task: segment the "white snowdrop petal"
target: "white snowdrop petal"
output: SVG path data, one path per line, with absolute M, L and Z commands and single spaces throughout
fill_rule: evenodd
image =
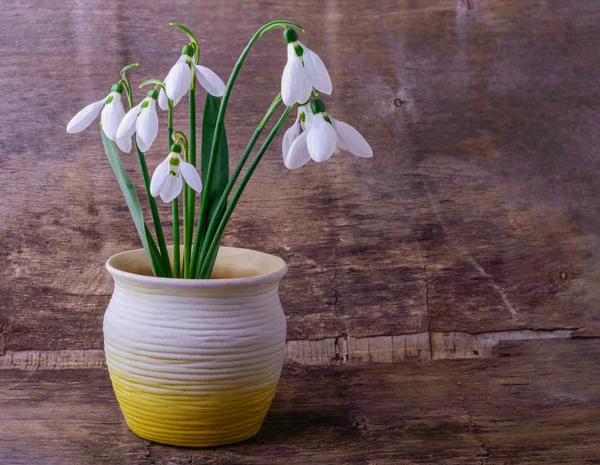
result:
M 283 72 L 281 84 L 282 99 L 285 105 L 290 106 L 296 103 L 304 104 L 309 99 L 312 89 L 311 85 L 307 78 L 305 69 L 300 58 L 297 56 L 292 44 L 288 44 L 288 60 Z
M 110 103 L 105 105 L 101 112 L 101 116 L 102 128 L 106 136 L 111 140 L 115 141 L 118 128 L 125 115 L 120 93 L 115 92 L 111 92 L 112 99 Z
M 304 51 L 303 58 L 307 76 L 311 86 L 318 90 L 320 92 L 330 95 L 332 91 L 332 83 L 328 72 L 324 64 L 318 55 L 310 50 L 306 46 L 302 45 Z
M 331 157 L 336 147 L 337 135 L 331 124 L 324 121 L 323 122 L 312 126 L 307 132 L 307 144 L 309 153 L 312 159 L 317 162 L 321 162 L 325 161 Z M 314 119 L 317 121 L 317 118 L 323 118 L 320 116 Z
M 287 106 L 292 106 L 295 102 L 295 90 L 292 83 L 292 66 L 288 63 L 285 67 L 282 76 L 281 89 L 283 103 Z
M 155 170 L 152 176 L 150 186 L 150 192 L 153 197 L 156 197 L 161 191 L 165 183 L 168 179 L 170 166 L 170 155 L 162 162 L 161 162 Z
M 150 149 L 151 145 L 145 141 L 144 140 L 138 133 L 136 136 L 136 142 L 138 147 L 141 152 L 145 153 Z
M 300 114 L 300 112 L 304 113 L 304 122 L 301 122 L 301 128 L 304 130 L 308 129 L 311 125 L 311 123 L 313 116 L 312 112 L 309 105 L 303 105 L 298 107 L 298 111 Z
M 283 156 L 284 165 L 289 169 L 295 169 L 300 167 L 309 162 L 311 158 L 307 146 L 307 136 L 308 132 L 304 132 L 295 139 L 290 148 Z
M 181 100 L 185 94 L 183 95 L 180 96 L 180 97 L 173 101 L 173 106 L 175 107 Z
M 141 108 L 141 112 L 137 119 L 136 126 L 136 131 L 138 138 L 138 144 L 143 152 L 145 152 L 149 150 L 157 135 L 158 129 L 158 117 L 156 111 L 156 101 L 151 98 L 146 99 L 149 103 L 146 108 Z
M 313 89 L 312 85 L 309 80 L 306 70 L 299 60 L 297 66 L 300 71 L 297 72 L 298 77 L 298 81 L 296 86 L 296 90 L 295 101 L 300 104 L 304 103 L 308 101 L 311 95 Z
M 292 126 L 286 130 L 282 142 L 282 152 L 284 159 L 291 146 L 295 139 L 299 136 L 300 132 L 300 116 L 298 115 L 296 120 Z
M 162 200 L 166 203 L 170 203 L 181 193 L 183 185 L 182 177 L 179 175 L 174 175 L 169 172 L 167 175 L 168 178 L 164 184 L 161 190 L 160 195 Z
M 69 122 L 67 126 L 67 133 L 77 133 L 87 128 L 96 118 L 101 111 L 103 107 L 107 97 L 106 97 L 98 101 L 90 104 L 85 107 L 76 114 Z
M 166 93 L 165 93 L 163 88 L 161 87 L 159 91 L 158 102 L 160 108 L 165 111 L 168 110 L 168 99 Z
M 188 185 L 197 192 L 202 192 L 202 184 L 200 176 L 198 172 L 192 164 L 182 161 L 180 163 L 180 170 L 181 174 Z
M 191 71 L 188 64 L 185 62 L 179 62 L 170 70 L 169 74 L 165 80 L 166 93 L 169 98 L 175 102 L 180 100 L 186 93 L 190 87 L 191 77 Z
M 360 157 L 372 157 L 373 153 L 372 149 L 368 143 L 360 133 L 355 128 L 348 124 L 334 119 L 330 117 L 332 121 L 334 129 L 338 137 L 338 145 L 342 149 L 347 150 L 353 154 Z
M 212 95 L 216 97 L 222 97 L 224 94 L 226 88 L 225 84 L 218 75 L 208 68 L 203 66 L 198 65 L 194 65 L 196 70 L 196 77 L 198 81 L 207 92 Z
M 141 104 L 138 104 L 126 113 L 121 122 L 116 133 L 116 138 L 120 139 L 127 135 L 131 136 L 135 133 L 136 127 L 136 122 L 138 114 L 140 110 Z
M 127 135 L 115 141 L 120 150 L 126 153 L 130 153 L 132 148 L 132 140 L 130 135 Z
M 296 58 L 295 57 L 294 47 L 292 44 L 288 44 L 287 48 L 287 52 L 288 58 L 284 68 L 283 69 L 283 73 L 281 76 L 281 97 L 285 105 L 290 106 L 296 103 L 294 99 L 295 95 L 295 90 L 292 85 L 292 73 L 293 63 Z

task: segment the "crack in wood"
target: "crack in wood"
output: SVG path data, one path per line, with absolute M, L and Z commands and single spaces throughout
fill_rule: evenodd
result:
M 480 460 L 480 465 L 485 465 L 486 459 L 490 457 L 490 453 L 484 443 L 481 439 L 477 434 L 477 425 L 474 420 L 472 414 L 468 408 L 465 396 L 463 392 L 464 388 L 462 382 L 458 381 L 457 384 L 459 388 L 458 391 L 458 395 L 467 420 L 468 426 L 467 431 L 467 435 L 473 437 L 478 444 L 481 452 L 478 456 Z
M 427 330 L 429 338 L 429 347 L 430 355 L 431 359 L 435 358 L 434 349 L 432 340 L 431 321 L 431 315 L 429 301 L 429 282 L 427 270 L 427 265 L 423 251 L 419 249 L 423 270 L 423 277 L 425 285 L 425 302 L 427 321 Z
M 335 337 L 316 340 L 288 340 L 286 344 L 285 361 L 308 365 L 321 365 L 342 364 L 347 362 L 358 363 L 392 363 L 402 361 L 426 361 L 446 359 L 490 358 L 496 356 L 494 349 L 498 342 L 512 340 L 523 340 L 578 337 L 578 330 L 571 328 L 566 329 L 530 329 L 486 332 L 480 333 L 452 332 L 425 332 L 395 335 L 386 335 L 354 338 L 345 334 Z M 48 369 L 101 368 L 105 367 L 104 351 L 100 349 L 89 349 L 85 350 L 25 351 L 6 351 L 0 358 L 0 369 Z
M 519 310 L 517 306 L 511 303 L 505 290 L 479 263 L 475 258 L 459 240 L 458 237 L 450 232 L 447 224 L 443 218 L 439 209 L 437 199 L 435 199 L 423 174 L 421 174 L 421 179 L 432 210 L 436 217 L 444 233 L 453 243 L 456 248 L 464 258 L 480 275 L 497 294 L 502 302 L 509 312 L 513 320 L 516 321 L 520 319 Z M 420 167 L 418 172 L 421 172 Z

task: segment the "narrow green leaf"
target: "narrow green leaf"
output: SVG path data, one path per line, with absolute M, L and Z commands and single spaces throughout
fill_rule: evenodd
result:
M 215 163 L 212 182 L 210 189 L 208 208 L 208 220 L 204 223 L 207 227 L 212 217 L 217 213 L 216 208 L 220 198 L 227 185 L 229 178 L 229 160 L 227 139 L 224 124 L 218 147 L 215 157 Z M 210 155 L 221 99 L 213 96 L 207 93 L 202 124 L 201 170 L 202 185 L 206 185 L 206 177 L 208 169 Z M 202 231 L 203 238 L 206 231 Z
M 160 274 L 156 266 L 155 261 L 150 248 L 149 241 L 154 242 L 151 236 L 146 233 L 146 226 L 143 219 L 143 213 L 141 205 L 132 183 L 120 159 L 115 142 L 108 139 L 101 128 L 101 134 L 104 147 L 107 157 L 122 191 L 144 249 L 149 260 L 154 275 L 159 276 Z M 153 244 L 153 248 L 156 248 L 156 244 Z
M 155 275 L 159 277 L 168 277 L 164 270 L 159 250 L 147 226 L 144 223 L 145 232 L 148 243 L 150 253 L 152 257 L 151 263 L 154 263 L 156 267 L 156 271 Z
M 217 251 L 211 256 L 208 268 L 206 273 L 207 279 L 209 279 L 212 273 L 218 254 L 218 248 Z

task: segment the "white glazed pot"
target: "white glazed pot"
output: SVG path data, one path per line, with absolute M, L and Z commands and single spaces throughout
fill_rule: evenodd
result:
M 262 252 L 221 246 L 211 280 L 168 279 L 152 277 L 143 249 L 121 253 L 110 258 L 106 265 L 115 282 L 114 291 L 104 318 L 104 344 L 108 368 L 117 399 L 130 429 L 142 438 L 162 443 L 185 446 L 213 446 L 236 442 L 252 437 L 258 432 L 274 396 L 283 362 L 286 336 L 286 322 L 278 294 L 278 284 L 288 268 L 282 259 Z

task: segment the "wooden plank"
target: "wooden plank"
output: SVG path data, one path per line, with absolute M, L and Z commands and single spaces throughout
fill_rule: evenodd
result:
M 600 375 L 593 368 L 600 360 L 600 340 L 578 345 L 571 340 L 520 341 L 503 342 L 497 352 L 503 356 L 490 360 L 451 362 L 440 360 L 427 364 L 397 365 L 400 369 L 392 373 L 383 371 L 381 365 L 365 367 L 348 367 L 343 370 L 343 382 L 347 385 L 346 394 L 353 401 L 348 407 L 349 413 L 374 440 L 369 442 L 370 460 L 379 464 L 416 463 L 453 463 L 496 464 L 517 463 L 540 464 L 595 463 L 600 453 L 600 444 L 592 438 L 600 426 Z
M 444 333 L 419 333 L 400 335 L 357 338 L 343 336 L 338 338 L 328 338 L 320 340 L 287 340 L 285 351 L 285 362 L 306 365 L 336 365 L 348 362 L 353 363 L 393 363 L 406 360 L 417 361 L 427 361 L 443 359 L 466 359 L 491 358 L 500 343 L 513 340 L 565 339 L 571 337 L 572 332 L 563 330 L 544 331 L 518 330 L 472 334 L 460 332 Z M 6 351 L 0 358 L 0 369 L 55 370 L 82 368 L 102 368 L 106 366 L 104 351 L 100 349 L 86 349 L 88 350 L 24 351 Z M 576 332 L 572 337 L 594 337 Z
M 2 371 L 0 381 L 0 463 L 14 465 L 30 465 L 40 463 L 51 465 L 85 465 L 90 463 L 107 464 L 125 463 L 135 465 L 149 464 L 147 457 L 148 449 L 146 443 L 129 431 L 118 409 L 107 373 L 104 369 L 57 370 L 36 371 L 14 370 Z
M 301 8 L 286 4 L 205 0 L 200 7 L 175 10 L 169 1 L 85 2 L 42 3 L 32 0 L 21 0 L 2 7 L 0 41 L 3 52 L 4 117 L 0 121 L 0 194 L 6 201 L 0 204 L 0 351 L 101 349 L 101 318 L 111 292 L 111 281 L 102 264 L 111 254 L 138 246 L 135 230 L 122 203 L 95 129 L 77 136 L 66 136 L 64 126 L 80 107 L 105 95 L 123 65 L 139 60 L 140 68 L 130 76 L 136 84 L 146 77 L 163 77 L 178 55 L 185 37 L 166 23 L 179 20 L 196 30 L 203 44 L 202 61 L 225 79 L 249 36 L 258 26 L 274 18 L 291 17 L 308 27 L 301 39 L 325 59 L 334 81 L 334 94 L 326 100 L 332 115 L 359 128 L 371 143 L 376 157 L 363 161 L 344 153 L 293 172 L 283 169 L 277 143 L 259 166 L 223 243 L 277 253 L 291 264 L 281 289 L 291 339 L 361 338 L 432 332 L 477 332 L 589 328 L 600 296 L 597 201 L 600 191 L 596 154 L 599 63 L 591 58 L 600 44 L 600 6 L 598 2 L 453 1 L 424 2 L 373 0 L 367 7 L 357 0 L 328 3 L 306 0 Z M 227 119 L 232 158 L 236 161 L 268 101 L 277 92 L 286 55 L 280 33 L 273 33 L 251 53 L 234 93 Z M 147 159 L 152 170 L 166 154 L 166 137 L 160 137 Z M 134 155 L 122 157 L 137 186 L 141 184 Z M 175 126 L 186 128 L 183 102 Z M 14 44 L 28 44 L 27 54 Z M 170 208 L 160 206 L 165 220 Z M 23 73 L 35 62 L 35 72 Z
M 7 370 L 0 373 L 0 464 L 25 465 L 41 462 L 59 465 L 111 464 L 122 463 L 143 465 L 192 464 L 297 464 L 316 463 L 339 464 L 497 464 L 516 463 L 539 464 L 593 464 L 600 455 L 600 444 L 595 440 L 600 423 L 600 339 L 569 339 L 501 343 L 496 358 L 477 360 L 440 360 L 429 363 L 378 364 L 313 367 L 290 364 L 285 366 L 276 397 L 262 429 L 254 439 L 238 444 L 214 449 L 187 449 L 146 443 L 129 432 L 120 414 L 105 369 L 53 370 Z

